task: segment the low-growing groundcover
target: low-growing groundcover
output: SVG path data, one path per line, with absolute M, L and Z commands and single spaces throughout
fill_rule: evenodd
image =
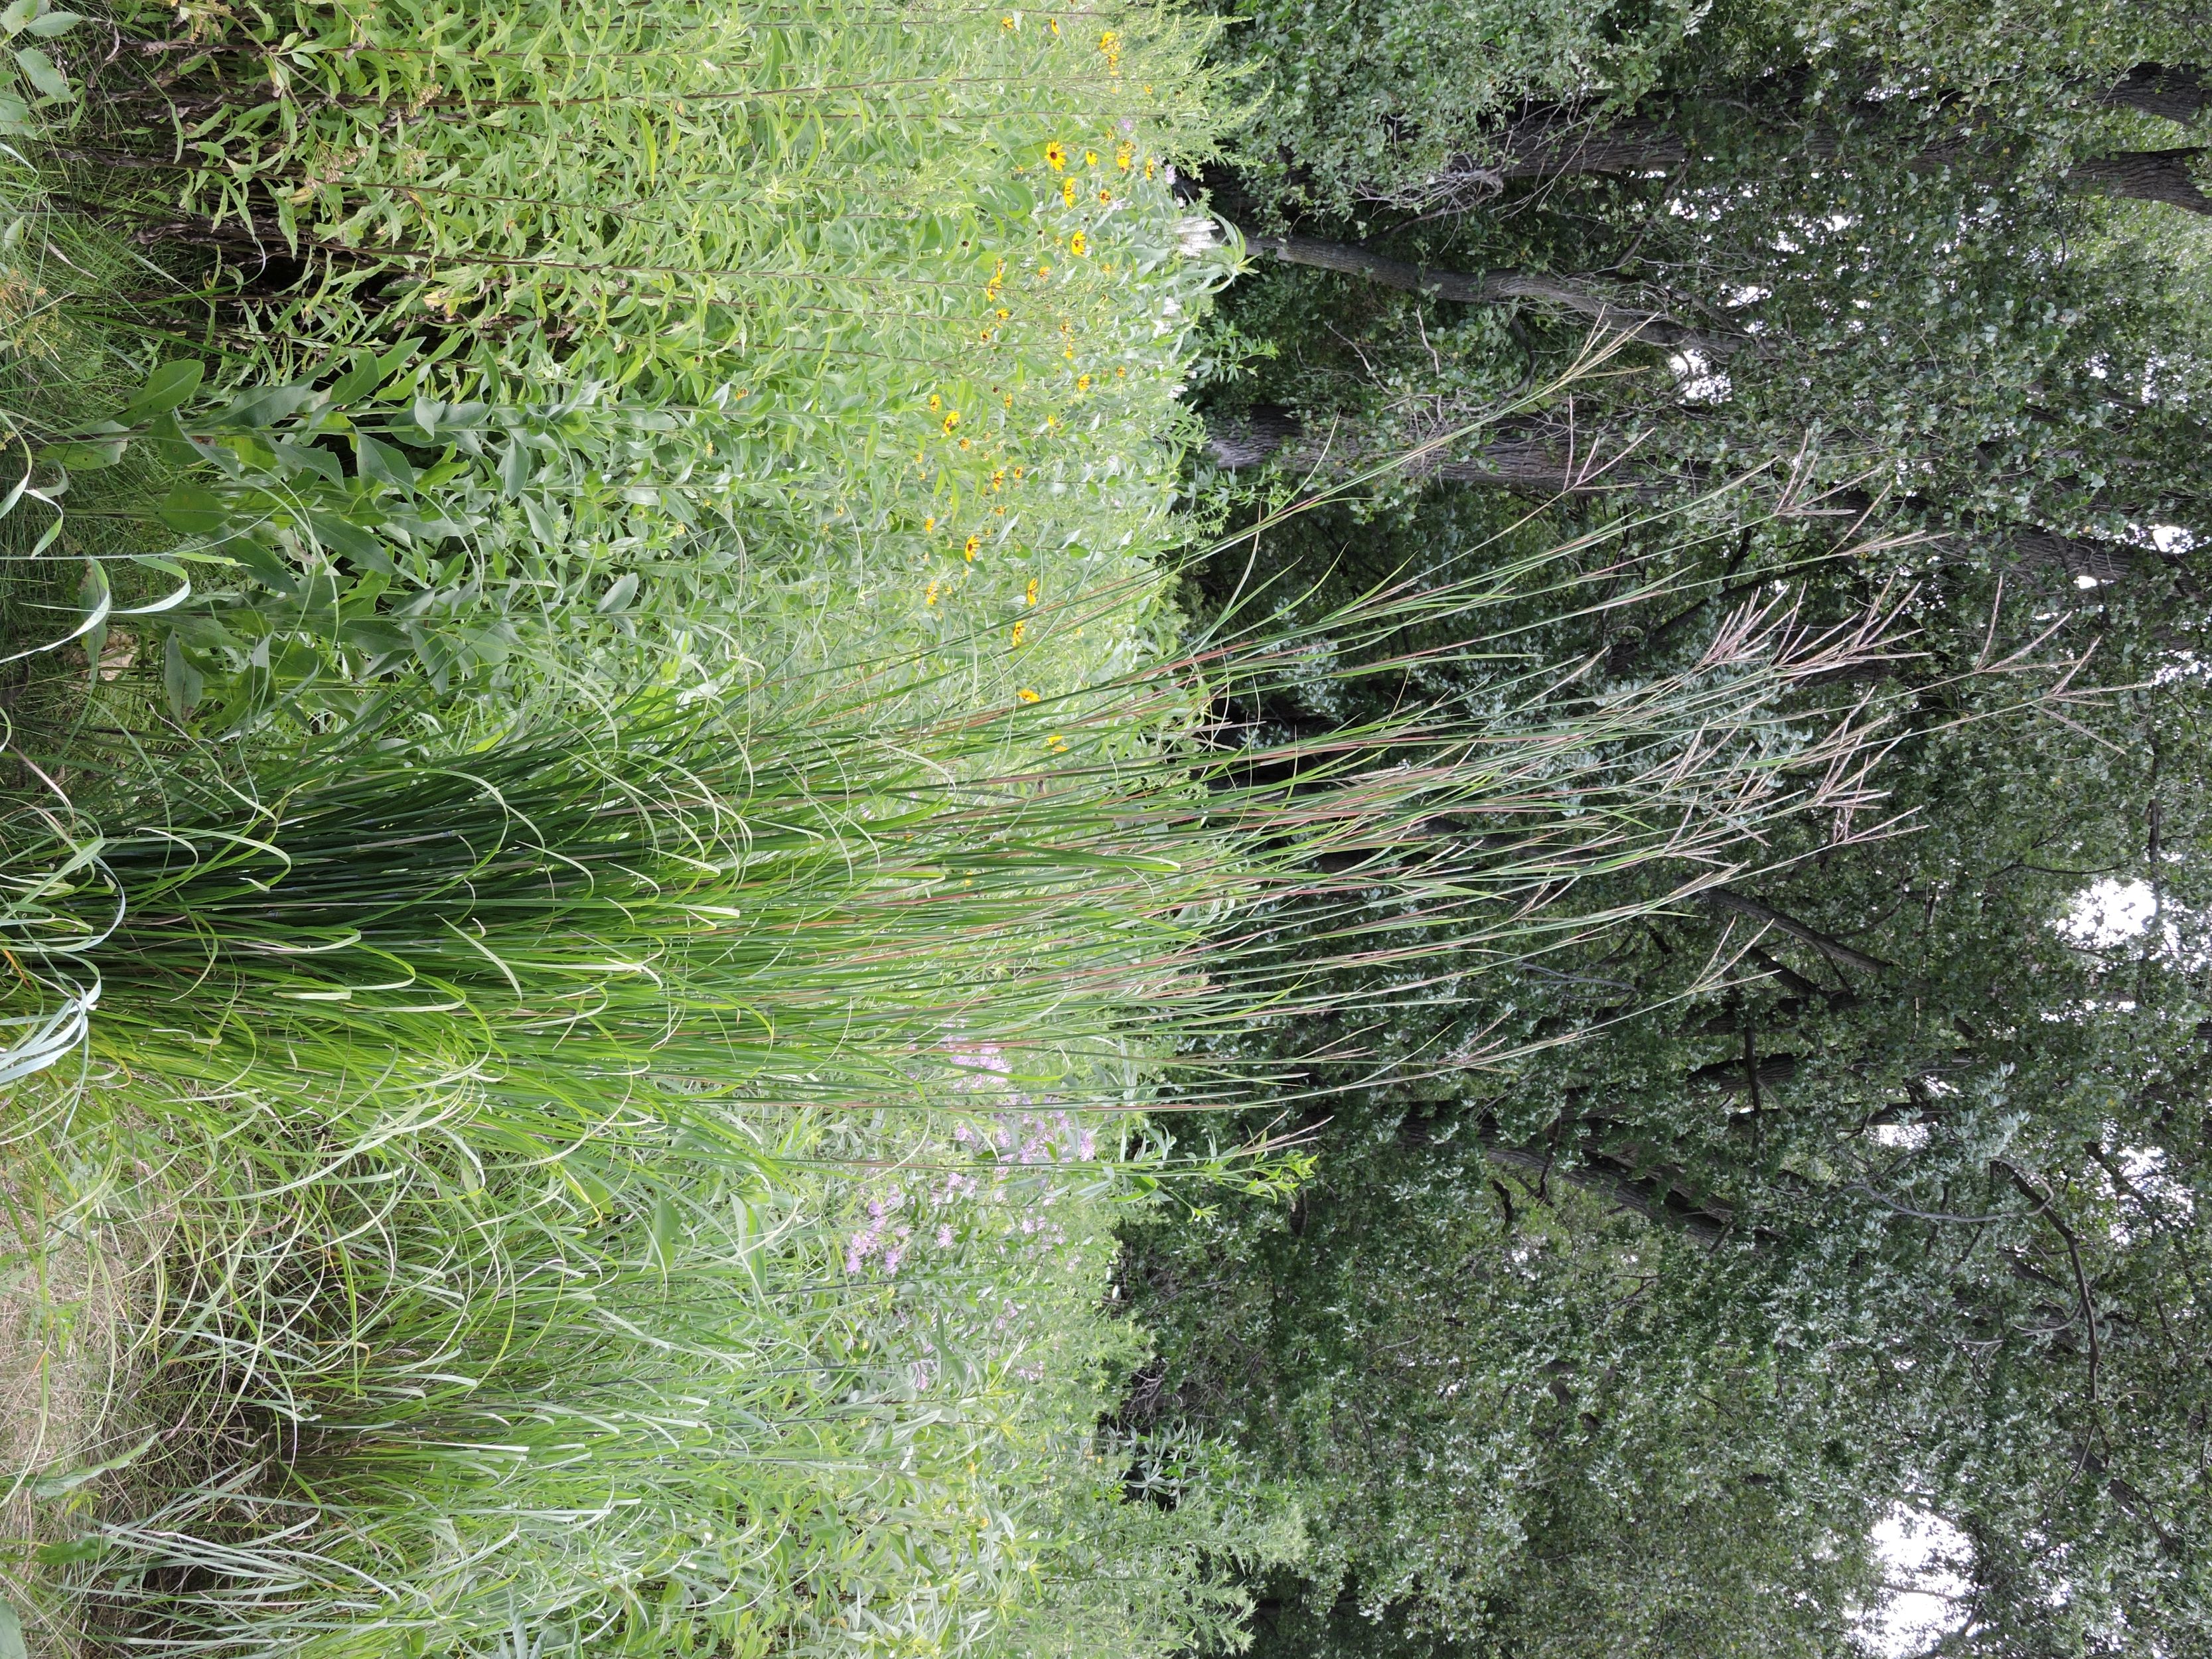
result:
M 1294 910 L 1310 965 L 1450 942 L 1502 962 L 1541 941 L 1551 901 L 1589 874 L 1671 860 L 1649 903 L 1753 861 L 1765 828 L 1859 804 L 1887 715 L 1849 687 L 1889 639 L 1883 612 L 1813 624 L 1776 595 L 1729 611 L 1680 672 L 1593 696 L 1479 620 L 1510 597 L 1596 610 L 1674 580 L 1613 529 L 1354 599 L 1287 632 L 1242 623 L 1188 636 L 1170 599 L 1193 324 L 1232 268 L 1216 223 L 1177 204 L 1170 166 L 1211 143 L 1203 31 L 1151 12 L 813 6 L 300 5 L 76 15 L 27 0 L 9 9 L 8 399 L 5 910 L 9 1198 L 21 1273 L 96 1257 L 127 1365 L 97 1419 L 12 1474 L 9 1602 L 50 1649 L 276 1656 L 1164 1652 L 1240 1639 L 1234 1574 L 1295 1560 L 1298 1514 L 1218 1444 L 1103 1426 L 1144 1341 L 1104 1305 L 1114 1213 L 1194 1172 L 1140 1109 L 1247 1098 L 1270 1081 L 1205 1039 L 1338 992 L 1275 970 L 1272 938 Z M 1413 618 L 1469 617 L 1440 650 L 1492 684 L 1483 717 L 1408 704 L 1310 741 L 1258 737 L 1244 704 L 1370 671 L 1355 651 Z

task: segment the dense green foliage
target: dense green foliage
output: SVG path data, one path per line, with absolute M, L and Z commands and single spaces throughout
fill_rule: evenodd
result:
M 1875 815 L 1907 814 L 1910 833 L 1855 845 L 1835 821 L 1798 821 L 1694 899 L 1490 973 L 1482 953 L 1360 970 L 1389 1012 L 1304 1012 L 1239 1038 L 1282 1059 L 1304 1086 L 1250 1124 L 1314 1139 L 1319 1173 L 1292 1204 L 1231 1202 L 1203 1224 L 1151 1223 L 1133 1232 L 1128 1288 L 1163 1342 L 1136 1415 L 1221 1429 L 1293 1478 L 1316 1514 L 1316 1562 L 1280 1594 L 1285 1650 L 1321 1638 L 1300 1607 L 1376 1642 L 1396 1629 L 1478 1652 L 1837 1651 L 1874 1595 L 1869 1527 L 1899 1504 L 1944 1515 L 1972 1540 L 1977 1638 L 1991 1651 L 2137 1651 L 2137 1641 L 2190 1643 L 2204 1628 L 2202 1306 L 2206 898 L 2187 852 L 2203 837 L 2203 683 L 2157 642 L 2158 605 L 2051 617 L 1982 582 L 1939 577 L 1912 607 L 1921 631 L 1890 675 L 1916 689 Z M 1324 514 L 1273 538 L 1273 560 L 1346 581 L 1438 571 L 1505 534 L 1524 509 L 1466 493 L 1419 501 L 1395 523 Z M 1690 649 L 1677 597 L 1541 630 L 1577 636 L 1601 684 Z M 2096 672 L 2158 685 L 2032 706 L 2030 661 L 2063 659 L 2101 633 Z M 2079 896 L 2095 884 L 2160 907 L 2139 930 L 2082 931 Z M 1570 908 L 1598 911 L 1648 892 L 1658 868 L 1587 880 Z M 1265 724 L 1321 720 L 1342 713 L 1295 693 L 1255 707 Z M 1420 667 L 1424 691 L 1485 703 L 1485 687 Z
M 1359 970 L 1390 1012 L 1294 1016 L 1242 1036 L 1303 1085 L 1249 1124 L 1312 1139 L 1319 1172 L 1293 1203 L 1230 1202 L 1202 1223 L 1135 1227 L 1126 1282 L 1163 1346 L 1131 1412 L 1221 1430 L 1287 1473 L 1316 1516 L 1313 1561 L 1270 1580 L 1261 1638 L 1283 1650 L 1577 1654 L 1856 1651 L 1883 1597 L 1875 1522 L 1909 1510 L 1956 1527 L 1966 1592 L 1941 1650 L 2014 1654 L 2185 1652 L 2206 1640 L 2203 1244 L 2204 1040 L 2202 751 L 2203 211 L 2197 167 L 2203 15 L 2191 9 L 1719 6 L 1698 11 L 1235 9 L 1275 43 L 1274 85 L 1212 199 L 1255 239 L 1264 267 L 1226 307 L 1206 486 L 1230 515 L 1430 445 L 1355 510 L 1322 509 L 1216 562 L 1203 591 L 1433 581 L 1512 547 L 1679 501 L 1712 532 L 1689 566 L 1706 586 L 1648 599 L 1611 547 L 1602 610 L 1526 610 L 1515 643 L 1583 666 L 1575 696 L 1617 695 L 1700 653 L 1719 617 L 1790 574 L 1815 623 L 1898 605 L 1913 635 L 1863 682 L 1904 701 L 1877 801 L 1790 827 L 1699 874 L 1710 890 L 1495 973 L 1474 941 L 1456 963 Z M 1528 714 L 1408 635 L 1372 695 L 1441 700 L 1511 725 Z M 1256 730 L 1314 732 L 1365 705 L 1297 691 L 1246 707 Z M 1600 917 L 1650 894 L 1662 866 L 1585 881 L 1565 908 Z M 2102 934 L 2081 921 L 2086 896 L 2148 913 Z M 1596 355 L 1600 371 L 1545 388 L 1560 363 Z M 1278 936 L 1295 958 L 1322 928 Z
M 1270 272 L 1240 306 L 1239 328 L 1279 355 L 1222 401 L 1285 404 L 1305 419 L 1300 467 L 1448 434 L 1580 348 L 1592 327 L 1625 344 L 1608 375 L 1448 447 L 1431 470 L 1535 489 L 1668 493 L 1761 467 L 1785 504 L 1937 536 L 1954 557 L 2104 579 L 2160 562 L 2177 529 L 2203 534 L 2204 218 L 2212 204 L 2196 179 L 2205 82 L 2191 58 L 2205 19 L 2188 8 L 2014 9 L 1821 8 L 1784 20 L 1757 6 L 1717 6 L 1672 46 L 1628 53 L 1640 68 L 1518 82 L 1464 112 L 1455 103 L 1496 61 L 1471 31 L 1419 53 L 1422 74 L 1389 79 L 1389 112 L 1360 115 L 1357 100 L 1271 100 L 1281 131 L 1213 173 L 1217 203 L 1286 259 L 1367 276 Z M 1427 18 L 1425 8 L 1382 6 L 1345 14 L 1289 63 L 1367 72 L 1343 32 Z M 1373 136 L 1368 172 L 1345 161 L 1341 119 Z

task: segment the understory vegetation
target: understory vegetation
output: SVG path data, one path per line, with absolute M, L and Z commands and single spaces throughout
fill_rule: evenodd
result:
M 1789 22 L 1766 10 L 1539 20 L 1376 7 L 1391 53 L 1301 13 L 897 3 L 352 0 L 74 10 L 21 0 L 0 12 L 0 1199 L 6 1205 L 0 1653 L 549 1659 L 559 1655 L 1185 1656 L 1251 1647 L 1534 1655 L 1863 1654 L 1884 1641 L 1879 1529 L 1905 1511 L 1952 1528 L 1972 1608 L 1934 1638 L 1964 1651 L 2179 1653 L 2209 1625 L 2197 1174 L 2203 1142 L 2198 540 L 2199 248 L 2166 230 L 2197 175 L 2124 147 L 2200 111 L 2185 16 L 2021 48 L 2007 80 L 1945 19 L 1844 29 L 1784 85 L 1761 77 Z M 1867 223 L 1942 271 L 1914 290 L 1825 243 Z M 2106 936 L 2076 913 L 2087 883 L 2149 894 L 2148 927 Z M 1920 369 L 1869 363 L 1872 327 L 1923 341 Z M 1431 266 L 1488 236 L 1480 279 Z

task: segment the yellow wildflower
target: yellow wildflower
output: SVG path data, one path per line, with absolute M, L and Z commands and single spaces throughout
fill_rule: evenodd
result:
M 1038 579 L 1031 578 L 1027 582 L 1025 591 L 1025 599 L 1027 604 L 1033 606 L 1038 603 L 1039 584 Z
M 933 531 L 937 521 L 934 516 L 925 517 L 924 526 L 925 532 Z
M 1070 239 L 1069 248 L 1072 254 L 1079 257 L 1085 255 L 1088 250 L 1087 239 L 1084 232 L 1079 230 L 1073 233 Z
M 1071 207 L 1074 205 L 1076 196 L 1076 185 L 1074 180 L 1071 176 L 1063 179 L 1061 192 L 1064 206 Z
M 1078 375 L 1076 386 L 1079 392 L 1087 392 L 1091 383 L 1091 378 L 1088 374 Z
M 1048 734 L 1046 740 L 1048 746 L 1056 753 L 1066 752 L 1067 745 L 1066 740 L 1060 733 Z
M 945 415 L 942 424 L 943 431 L 949 435 L 959 423 L 961 416 L 957 410 L 948 410 Z
M 941 395 L 932 393 L 928 400 L 928 406 L 933 411 L 943 408 Z
M 966 451 L 971 448 L 971 440 L 963 436 L 958 441 L 958 447 L 963 451 Z
M 1040 701 L 1040 694 L 1031 689 L 1023 688 L 1018 690 L 1017 695 L 1021 701 L 1026 703 L 1035 703 Z
M 940 586 L 939 582 L 933 580 L 928 585 L 925 596 L 925 606 L 933 606 L 937 601 Z
M 1098 157 L 1096 151 L 1086 149 L 1083 155 L 1086 167 L 1096 167 L 1098 163 Z
M 1056 172 L 1064 169 L 1067 160 L 1066 148 L 1057 140 L 1048 143 L 1044 153 L 1044 158 L 1048 166 Z
M 1002 15 L 1001 23 L 1002 28 L 1011 30 L 1017 27 L 1017 20 L 1013 15 Z
M 1022 645 L 1026 624 L 1024 621 L 1018 621 L 1012 629 L 1010 637 L 1010 647 L 1018 647 Z
M 1119 170 L 1128 171 L 1132 168 L 1134 155 L 1134 147 L 1133 143 L 1125 141 L 1117 145 L 1115 155 L 1116 166 Z
M 1101 204 L 1110 204 L 1114 199 L 1110 190 L 1101 188 L 1097 193 L 1097 199 Z
M 967 538 L 963 547 L 963 554 L 966 561 L 972 562 L 979 551 L 981 544 L 981 536 L 972 535 Z

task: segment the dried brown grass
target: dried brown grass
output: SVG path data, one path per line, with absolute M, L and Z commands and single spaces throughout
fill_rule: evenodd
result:
M 21 1180 L 0 1178 L 0 1591 L 16 1611 L 33 1659 L 76 1659 L 88 1650 L 75 1604 L 56 1568 L 40 1559 L 40 1549 L 77 1537 L 100 1484 L 91 1481 L 61 1498 L 41 1500 L 33 1496 L 34 1482 L 113 1455 L 121 1435 L 128 1374 L 128 1310 L 137 1262 L 122 1237 L 106 1230 L 51 1231 L 40 1194 Z

